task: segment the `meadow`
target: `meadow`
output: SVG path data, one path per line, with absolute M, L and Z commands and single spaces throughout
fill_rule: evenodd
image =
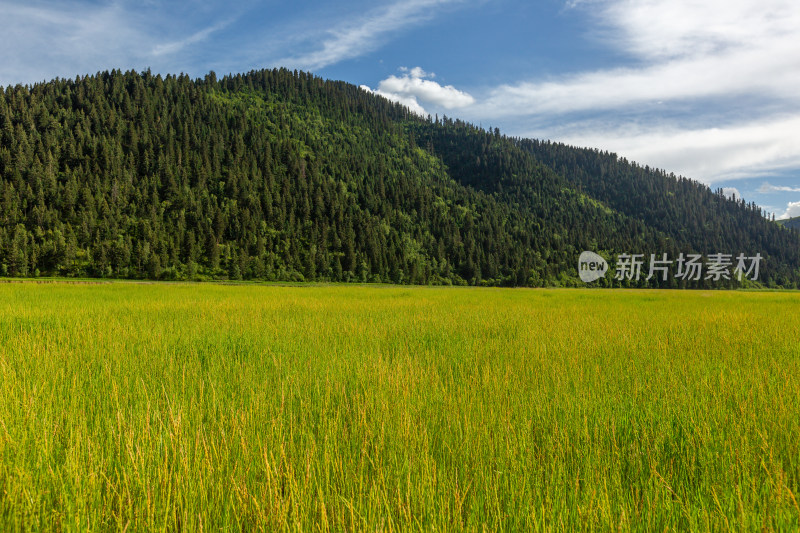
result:
M 550 290 L 314 285 L 291 287 L 257 285 L 112 283 L 99 285 L 0 283 L 0 530 L 191 531 L 347 531 L 708 530 L 735 529 L 798 530 L 800 522 L 800 294 L 779 292 Z

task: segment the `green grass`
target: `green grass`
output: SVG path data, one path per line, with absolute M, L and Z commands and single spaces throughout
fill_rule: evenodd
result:
M 330 286 L 280 287 L 253 285 L 55 284 L 0 284 L 0 530 L 307 530 L 501 530 L 559 529 L 684 530 L 755 529 L 796 530 L 800 527 L 800 297 L 795 293 L 459 289 Z

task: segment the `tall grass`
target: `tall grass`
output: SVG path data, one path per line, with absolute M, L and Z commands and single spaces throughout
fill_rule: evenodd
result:
M 10 285 L 0 286 L 0 530 L 262 530 L 266 531 L 619 529 L 640 530 L 800 529 L 800 298 L 790 293 L 455 289 L 332 286 L 284 287 L 199 285 Z

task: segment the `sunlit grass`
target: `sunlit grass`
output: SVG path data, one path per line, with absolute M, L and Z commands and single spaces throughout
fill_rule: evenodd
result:
M 640 530 L 797 529 L 800 525 L 800 296 L 790 293 L 449 289 L 393 287 L 310 286 L 6 284 L 0 286 L 0 529 L 257 530 L 430 530 L 629 529 Z

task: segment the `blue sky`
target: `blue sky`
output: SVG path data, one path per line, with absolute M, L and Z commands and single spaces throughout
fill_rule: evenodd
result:
M 627 158 L 684 175 L 733 192 L 779 216 L 800 216 L 800 3 L 795 0 L 491 0 L 443 0 L 311 2 L 190 0 L 178 2 L 159 0 L 0 0 L 4 31 L 0 36 L 0 85 L 22 84 L 116 68 L 202 75 L 213 69 L 219 75 L 277 66 L 309 70 L 327 78 L 342 79 L 401 102 L 419 112 L 459 117 L 513 135 L 544 138 L 614 151 Z

